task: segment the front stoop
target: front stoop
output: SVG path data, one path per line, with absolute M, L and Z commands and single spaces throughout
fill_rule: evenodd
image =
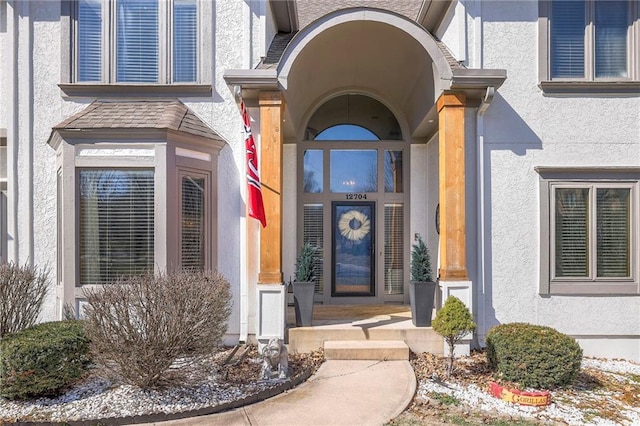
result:
M 409 360 L 409 348 L 404 341 L 396 340 L 337 340 L 335 341 L 324 341 L 324 355 L 326 360 L 379 360 L 383 361 L 396 360 Z

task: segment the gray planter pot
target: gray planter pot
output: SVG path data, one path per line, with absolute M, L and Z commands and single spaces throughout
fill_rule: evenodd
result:
M 432 313 L 433 313 L 436 284 L 435 282 L 420 282 L 410 281 L 410 298 L 413 324 L 418 327 L 431 327 Z
M 309 327 L 312 325 L 314 292 L 315 288 L 315 282 L 293 282 L 295 316 L 296 320 L 296 326 L 301 327 Z

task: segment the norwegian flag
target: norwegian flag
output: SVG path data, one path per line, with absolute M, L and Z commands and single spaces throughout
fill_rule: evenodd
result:
M 261 186 L 258 167 L 258 158 L 255 143 L 251 132 L 250 117 L 242 99 L 240 105 L 243 120 L 245 136 L 245 141 L 247 165 L 247 191 L 249 216 L 259 220 L 264 228 L 267 224 L 261 190 Z

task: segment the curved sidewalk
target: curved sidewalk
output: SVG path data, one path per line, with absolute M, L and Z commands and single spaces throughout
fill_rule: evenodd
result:
M 287 392 L 258 403 L 222 413 L 156 424 L 166 426 L 225 425 L 249 425 L 253 426 L 274 425 L 282 426 L 287 425 L 381 425 L 400 414 L 410 403 L 416 391 L 416 379 L 412 368 L 408 361 L 352 361 L 330 360 L 324 362 L 317 372 L 303 384 Z

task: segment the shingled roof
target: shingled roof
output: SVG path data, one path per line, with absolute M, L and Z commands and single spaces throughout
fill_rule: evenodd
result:
M 416 16 L 420 7 L 421 1 L 406 0 L 402 1 L 392 2 L 377 0 L 346 0 L 326 1 L 326 0 L 314 1 L 306 0 L 298 3 L 298 11 L 301 28 L 307 25 L 314 20 L 331 12 L 349 7 L 363 6 L 374 7 L 379 6 L 404 16 L 415 21 Z M 266 56 L 257 66 L 258 69 L 268 69 L 277 68 L 286 48 L 297 32 L 290 33 L 279 33 L 275 35 L 270 45 Z M 457 61 L 446 45 L 441 41 L 436 38 L 436 43 L 442 52 L 452 70 L 455 69 L 465 68 L 464 65 Z
M 62 130 L 79 129 L 83 130 L 128 129 L 165 129 L 178 131 L 214 140 L 222 141 L 219 135 L 214 131 L 181 102 L 177 100 L 167 101 L 150 100 L 146 101 L 95 101 L 86 108 L 53 127 L 53 130 Z

